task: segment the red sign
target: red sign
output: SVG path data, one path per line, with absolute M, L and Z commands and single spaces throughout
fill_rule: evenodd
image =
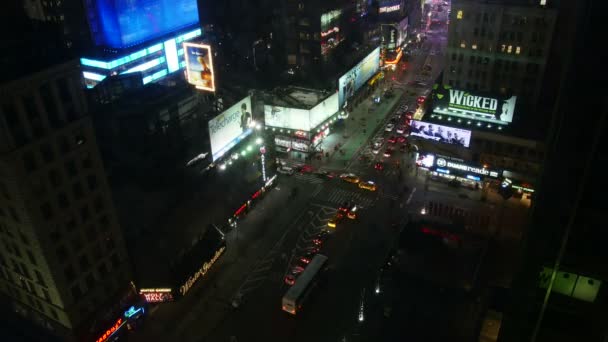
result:
M 123 323 L 123 319 L 121 318 L 119 318 L 114 325 L 110 328 L 100 337 L 95 341 L 97 342 L 101 342 L 105 341 L 121 327 Z

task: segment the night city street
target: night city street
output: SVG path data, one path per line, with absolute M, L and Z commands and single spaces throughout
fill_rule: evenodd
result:
M 0 78 L 0 310 L 3 342 L 138 342 L 161 341 L 202 342 L 285 341 L 367 342 L 371 341 L 484 342 L 608 341 L 606 273 L 605 179 L 607 108 L 596 37 L 599 27 L 597 1 L 515 0 L 246 0 L 31 0 L 14 0 L 2 5 L 3 72 Z

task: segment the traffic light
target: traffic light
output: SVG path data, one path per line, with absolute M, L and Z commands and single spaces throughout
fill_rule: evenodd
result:
M 512 182 L 509 178 L 505 178 L 502 182 L 499 189 L 499 194 L 506 200 L 507 200 L 512 197 L 513 193 Z

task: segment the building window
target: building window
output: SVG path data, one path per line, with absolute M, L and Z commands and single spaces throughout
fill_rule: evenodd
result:
M 521 49 L 520 46 L 517 46 L 515 52 L 515 54 L 520 54 L 521 53 Z
M 37 265 L 36 259 L 35 258 L 33 254 L 30 250 L 27 250 L 27 254 L 30 261 L 33 265 Z
M 89 175 L 87 178 L 88 185 L 90 190 L 93 191 L 98 188 L 98 183 L 97 179 L 95 175 Z
M 42 285 L 42 286 L 46 286 L 46 284 L 43 277 L 42 277 L 41 273 L 37 270 L 35 270 L 35 273 L 38 283 Z
M 88 221 L 90 217 L 90 212 L 88 206 L 85 205 L 85 206 L 81 208 L 80 212 L 81 220 L 83 223 Z
M 303 3 L 299 3 L 298 6 L 298 10 L 303 11 L 304 9 L 304 5 Z
M 72 185 L 72 189 L 75 200 L 77 200 L 81 199 L 84 195 L 84 191 L 80 182 L 76 182 Z
M 61 245 L 56 251 L 56 256 L 57 254 L 58 260 L 59 258 L 61 262 L 62 261 L 66 259 L 68 255 L 67 248 L 66 250 L 65 246 Z
M 80 257 L 79 262 L 80 268 L 81 270 L 85 270 L 89 269 L 90 265 L 89 261 L 85 253 Z
M 71 292 L 72 296 L 75 300 L 77 300 L 81 297 L 82 293 L 82 292 L 78 283 L 71 288 Z
M 91 169 L 93 165 L 92 159 L 90 155 L 90 154 L 87 153 L 83 158 L 82 161 L 82 167 L 86 169 Z
M 51 162 L 54 160 L 54 154 L 53 150 L 51 146 L 47 144 L 46 144 L 42 146 L 41 145 L 40 150 L 42 158 L 46 163 L 50 163 Z
M 509 45 L 507 49 L 507 53 L 510 53 L 508 54 L 512 53 L 512 45 Z
M 55 169 L 49 171 L 49 178 L 51 182 L 52 185 L 56 187 L 60 186 L 62 183 L 62 181 L 61 174 Z
M 35 171 L 37 167 L 36 159 L 33 153 L 31 152 L 25 152 L 23 156 L 23 160 L 25 171 L 29 173 Z
M 103 197 L 100 195 L 101 196 L 97 196 L 94 202 L 95 211 L 99 213 L 100 212 L 104 210 L 105 206 Z
M 501 46 L 501 52 L 503 52 L 503 54 L 506 50 L 506 46 L 507 45 L 503 44 Z
M 63 209 L 67 208 L 69 205 L 69 200 L 67 195 L 63 192 L 62 192 L 57 195 L 57 197 L 59 206 Z
M 474 50 L 478 49 L 477 48 L 477 44 L 474 44 L 470 47 Z
M 466 43 L 463 39 L 460 44 L 461 49 L 462 48 L 466 48 Z
M 69 175 L 70 178 L 77 176 L 78 172 L 76 164 L 74 160 L 70 160 L 65 163 L 65 167 L 68 175 Z
M 463 19 L 463 12 L 462 10 L 458 10 L 457 13 L 457 19 Z

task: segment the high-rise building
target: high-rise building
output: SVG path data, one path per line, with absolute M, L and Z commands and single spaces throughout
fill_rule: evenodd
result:
M 501 95 L 514 94 L 518 96 L 519 105 L 532 109 L 538 98 L 554 29 L 556 17 L 556 10 L 542 5 L 542 1 L 536 2 L 511 0 L 505 1 L 453 0 L 451 6 L 446 63 L 442 83 L 461 89 L 488 92 Z
M 606 135 L 608 128 L 608 110 L 605 89 L 597 85 L 603 82 L 601 72 L 604 62 L 596 44 L 590 42 L 600 42 L 605 18 L 600 4 L 595 1 L 561 1 L 558 6 L 556 38 L 553 43 L 550 64 L 544 84 L 557 84 L 555 93 L 547 95 L 549 108 L 547 150 L 544 166 L 531 216 L 531 222 L 524 240 L 524 254 L 513 288 L 513 297 L 505 312 L 499 342 L 529 341 L 536 342 L 553 341 L 605 341 L 608 335 L 606 293 L 608 255 L 605 242 L 608 237 L 605 217 L 608 207 L 605 197 L 608 186 L 603 168 L 608 159 L 608 147 Z
M 27 16 L 30 20 L 42 22 L 53 25 L 60 34 L 62 43 L 62 48 L 73 54 L 81 53 L 83 50 L 91 47 L 91 37 L 87 29 L 86 17 L 82 13 L 84 14 L 83 1 L 47 0 L 26 0 L 22 3 Z
M 10 298 L 16 311 L 61 336 L 94 339 L 109 327 L 104 325 L 122 315 L 134 293 L 127 253 L 100 157 L 83 92 L 83 82 L 78 60 L 67 62 L 39 69 L 33 64 L 23 64 L 21 70 L 32 73 L 3 82 L 0 87 L 0 292 Z
M 136 73 L 141 73 L 143 84 L 159 81 L 185 68 L 184 52 L 181 43 L 202 36 L 202 31 L 199 25 L 199 14 L 196 0 L 168 0 L 136 1 L 92 0 L 85 2 L 84 11 L 79 14 L 87 18 L 89 30 L 94 48 L 80 56 L 83 74 L 87 87 L 92 88 L 109 76 Z

